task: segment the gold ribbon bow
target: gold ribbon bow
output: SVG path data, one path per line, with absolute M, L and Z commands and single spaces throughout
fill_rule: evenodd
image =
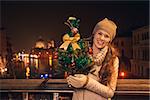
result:
M 67 34 L 64 35 L 63 38 L 64 43 L 60 46 L 60 48 L 64 48 L 64 50 L 67 50 L 68 47 L 70 43 L 71 43 L 71 44 L 73 48 L 73 50 L 80 49 L 81 49 L 77 43 L 77 42 L 80 38 L 80 34 L 78 33 L 73 37 L 71 37 Z

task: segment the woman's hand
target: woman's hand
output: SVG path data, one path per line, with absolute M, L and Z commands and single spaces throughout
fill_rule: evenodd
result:
M 86 75 L 80 74 L 75 74 L 74 76 L 70 75 L 71 76 L 67 77 L 67 80 L 68 84 L 76 88 L 80 88 L 84 87 L 87 83 L 88 77 Z

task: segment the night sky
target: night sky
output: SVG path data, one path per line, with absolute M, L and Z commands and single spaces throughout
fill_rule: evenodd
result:
M 120 36 L 131 36 L 131 34 L 132 30 L 149 24 L 149 2 L 147 1 L 92 1 L 70 1 L 72 2 L 66 1 L 44 1 L 29 1 L 24 2 L 14 1 L 5 1 L 1 2 L 1 27 L 4 27 L 8 36 L 10 37 L 12 45 L 14 50 L 19 50 L 23 49 L 28 50 L 32 48 L 35 44 L 36 40 L 41 36 L 45 41 L 52 39 L 57 43 L 57 47 L 59 44 L 61 40 L 62 42 L 62 37 L 65 33 L 68 28 L 64 23 L 68 18 L 70 16 L 74 16 L 80 19 L 80 26 L 79 30 L 82 37 L 89 37 L 91 34 L 94 27 L 96 23 L 106 17 L 112 20 L 117 24 L 118 28 L 117 32 L 119 37 Z

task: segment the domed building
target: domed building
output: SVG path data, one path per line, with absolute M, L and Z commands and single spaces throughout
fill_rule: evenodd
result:
M 31 69 L 30 73 L 31 71 L 30 76 L 30 78 L 35 78 L 36 76 L 36 78 L 47 77 L 51 77 L 52 75 L 51 76 L 52 70 L 52 63 L 53 65 L 52 61 L 53 51 L 53 46 L 51 42 L 49 42 L 50 40 L 48 42 L 42 39 L 42 37 L 39 37 L 39 38 L 36 42 L 30 53 L 30 71 Z M 37 76 L 36 75 L 37 73 Z M 47 76 L 44 76 L 45 75 Z
M 47 46 L 46 45 L 43 39 L 40 37 L 35 44 L 35 48 L 41 48 L 46 49 Z

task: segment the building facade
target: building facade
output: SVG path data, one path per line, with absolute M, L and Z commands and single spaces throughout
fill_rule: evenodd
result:
M 4 29 L 2 27 L 0 30 L 0 78 L 4 77 L 6 74 L 7 70 L 6 65 L 7 61 L 5 60 L 7 60 L 6 56 L 7 58 L 7 46 L 6 33 Z
M 119 53 L 121 56 L 125 56 L 129 58 L 132 58 L 132 51 L 131 53 L 132 49 L 132 38 L 130 37 L 116 37 L 113 42 L 114 45 L 119 49 Z
M 131 59 L 131 64 L 132 68 L 131 69 L 132 73 L 139 78 L 141 77 L 144 78 L 148 78 L 149 76 L 149 70 L 150 72 L 149 65 L 149 26 L 146 26 L 139 28 L 133 31 L 132 36 L 133 34 L 132 38 L 133 46 L 133 59 Z
M 120 63 L 119 68 L 119 78 L 123 77 L 124 78 L 129 78 L 130 75 L 131 77 L 131 65 L 130 60 L 132 57 L 132 38 L 130 37 L 116 37 L 113 42 L 113 43 L 115 46 L 115 48 L 116 46 L 119 52 L 119 56 L 120 54 L 119 58 L 120 62 L 119 65 Z

